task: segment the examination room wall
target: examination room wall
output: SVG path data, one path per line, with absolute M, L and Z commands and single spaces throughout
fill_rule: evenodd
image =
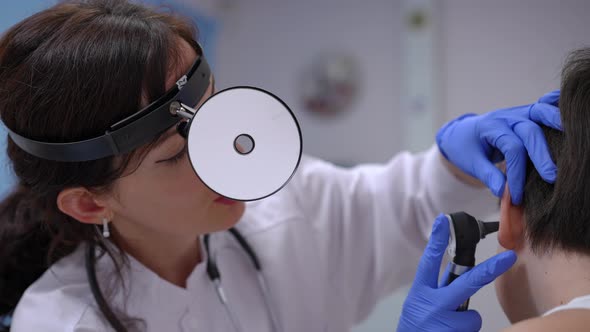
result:
M 570 49 L 590 45 L 590 1 L 584 0 L 475 0 L 415 0 L 370 0 L 366 1 L 330 0 L 177 0 L 183 3 L 201 7 L 218 21 L 214 60 L 216 79 L 221 88 L 236 85 L 253 85 L 268 89 L 282 98 L 295 112 L 302 127 L 305 152 L 344 165 L 352 165 L 363 162 L 383 162 L 395 153 L 407 148 L 413 150 L 426 148 L 433 142 L 436 129 L 447 120 L 467 112 L 480 113 L 498 108 L 532 102 L 542 94 L 558 87 L 560 70 L 565 55 Z M 305 80 L 304 69 L 316 55 L 325 51 L 340 52 L 357 58 L 360 69 L 360 93 L 348 110 L 336 117 L 319 117 L 304 110 L 299 91 Z M 426 86 L 412 85 L 407 68 L 408 25 L 411 21 L 407 7 L 424 5 L 433 14 L 427 18 L 433 39 L 417 44 L 434 60 L 428 70 L 417 71 Z M 354 332 L 372 332 L 391 331 L 395 328 L 406 290 L 402 290 L 383 301 L 369 319 L 356 328 Z M 495 331 L 509 325 L 496 301 L 494 290 L 490 284 L 472 299 L 471 307 L 479 310 L 484 319 L 483 331 Z M 55 1 L 49 0 L 26 0 L 18 2 L 0 0 L 0 32 L 21 18 Z M 495 253 L 496 236 L 490 236 L 478 249 L 478 262 Z M 6 161 L 3 154 L 0 158 L 0 181 L 4 184 L 12 181 L 6 170 Z M 408 90 L 425 98 L 412 103 L 407 100 Z M 5 138 L 0 136 L 0 146 L 4 144 Z

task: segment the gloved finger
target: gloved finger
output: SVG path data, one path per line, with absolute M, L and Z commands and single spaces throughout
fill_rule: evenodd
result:
M 541 124 L 559 130 L 563 130 L 561 120 L 560 113 L 558 108 L 552 105 L 544 103 L 536 103 L 531 106 L 529 110 L 529 118 L 536 123 Z
M 437 282 L 440 268 L 443 256 L 448 245 L 449 235 L 450 234 L 448 220 L 444 215 L 441 214 L 435 219 L 429 241 L 418 265 L 416 277 L 414 284 L 418 283 L 433 288 L 437 288 Z
M 558 107 L 559 98 L 560 94 L 560 90 L 554 90 L 542 96 L 538 101 L 540 103 L 544 103 L 552 105 Z
M 503 153 L 506 161 L 506 175 L 512 199 L 513 204 L 518 205 L 522 200 L 523 190 L 525 182 L 527 159 L 527 153 L 524 145 L 520 138 L 514 134 L 510 127 L 496 129 L 488 136 L 485 137 L 489 144 L 495 147 Z M 503 192 L 503 188 L 501 188 L 501 192 Z
M 494 280 L 509 269 L 516 261 L 516 254 L 509 250 L 496 255 L 483 262 L 464 274 L 460 276 L 447 286 L 436 291 L 441 293 L 441 299 L 443 299 L 444 307 L 450 310 L 455 309 L 480 289 Z
M 448 280 L 450 276 L 451 263 L 449 262 L 446 266 L 444 273 L 438 283 L 438 286 L 439 288 L 447 285 L 448 284 Z
M 449 331 L 471 332 L 476 331 L 480 331 L 482 326 L 482 320 L 481 316 L 477 311 L 473 310 L 469 310 L 462 312 L 452 312 L 448 314 L 448 321 L 452 322 L 453 326 L 449 326 Z
M 505 175 L 489 160 L 485 158 L 481 158 L 481 159 L 473 161 L 474 165 L 474 176 L 484 183 L 491 191 L 496 197 L 501 197 L 505 186 Z
M 523 143 L 528 153 L 528 155 L 541 177 L 546 181 L 550 183 L 555 183 L 557 172 L 557 168 L 552 159 L 543 131 L 539 126 L 532 122 L 524 121 L 516 124 L 513 128 L 515 133 Z
M 505 186 L 505 175 L 494 164 L 504 159 L 503 153 L 494 145 L 495 141 L 495 136 L 498 131 L 496 128 L 499 126 L 506 126 L 505 122 L 489 122 L 480 128 L 481 150 L 482 154 L 474 154 L 472 157 L 472 164 L 471 175 L 475 177 L 485 184 L 496 197 L 501 197 L 503 191 Z

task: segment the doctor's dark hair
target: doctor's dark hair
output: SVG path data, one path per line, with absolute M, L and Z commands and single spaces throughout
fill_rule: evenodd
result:
M 534 252 L 538 253 L 549 252 L 553 249 L 559 249 L 568 252 L 577 252 L 590 255 L 590 48 L 584 48 L 573 52 L 569 55 L 563 68 L 559 103 L 563 132 L 547 128 L 543 129 L 554 160 L 558 170 L 555 184 L 549 184 L 543 181 L 530 162 L 523 200 L 526 223 L 525 227 L 528 240 Z
M 123 0 L 79 0 L 61 2 L 22 21 L 7 31 L 0 40 L 0 114 L 2 122 L 10 129 L 28 138 L 51 142 L 78 141 L 102 135 L 109 126 L 136 112 L 165 93 L 165 83 L 169 72 L 179 63 L 181 56 L 177 50 L 181 38 L 190 42 L 196 39 L 196 30 L 190 22 L 165 12 L 155 10 Z M 81 223 L 61 212 L 56 205 L 57 195 L 66 188 L 83 187 L 95 193 L 110 192 L 115 180 L 134 170 L 155 141 L 126 155 L 85 162 L 67 163 L 40 159 L 25 152 L 8 137 L 7 152 L 18 181 L 17 187 L 0 205 L 0 316 L 13 310 L 26 288 L 42 275 L 51 264 L 69 254 L 82 243 L 101 248 L 115 259 L 122 257 L 121 253 L 108 250 L 95 226 Z M 110 323 L 116 314 L 105 302 L 98 301 L 99 308 Z M 117 331 L 129 329 L 121 326 Z

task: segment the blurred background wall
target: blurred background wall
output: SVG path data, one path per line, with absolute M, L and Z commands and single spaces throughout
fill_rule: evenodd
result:
M 497 0 L 493 1 L 475 0 L 370 0 L 361 2 L 350 0 L 175 0 L 165 1 L 149 0 L 152 4 L 167 3 L 196 19 L 203 31 L 202 37 L 220 88 L 238 85 L 253 85 L 268 89 L 283 99 L 295 112 L 302 127 L 305 152 L 345 165 L 367 162 L 384 162 L 397 152 L 405 149 L 419 151 L 433 144 L 436 131 L 445 121 L 467 112 L 480 113 L 499 108 L 532 102 L 546 92 L 558 88 L 561 65 L 567 53 L 574 48 L 590 45 L 590 19 L 590 2 L 583 0 Z M 355 92 L 341 112 L 330 115 L 310 112 L 306 96 L 314 93 L 308 88 L 315 85 L 320 91 L 326 80 L 319 72 L 329 72 L 349 83 L 336 92 L 336 96 L 350 95 L 350 84 Z M 392 331 L 395 327 L 406 290 L 400 290 L 382 303 L 368 320 L 356 328 L 355 332 Z M 496 301 L 493 286 L 489 286 L 472 298 L 471 307 L 478 309 L 484 318 L 483 331 L 496 331 L 508 324 Z M 0 31 L 55 1 L 48 0 L 25 0 L 18 2 L 1 0 Z M 8 190 L 13 182 L 3 154 L 0 158 L 0 195 Z M 488 237 L 479 248 L 478 262 L 495 253 L 496 237 Z M 321 62 L 327 58 L 345 56 L 350 63 L 332 68 L 329 62 Z M 1 145 L 6 135 L 1 134 Z

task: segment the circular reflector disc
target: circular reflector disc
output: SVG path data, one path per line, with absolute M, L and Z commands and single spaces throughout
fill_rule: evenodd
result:
M 297 169 L 301 158 L 302 144 L 300 128 L 295 117 L 287 105 L 274 95 L 261 89 L 252 87 L 235 87 L 221 91 L 210 98 L 200 107 L 189 124 L 188 138 L 188 154 L 194 170 L 204 184 L 220 195 L 234 200 L 251 201 L 265 198 L 279 191 L 289 180 Z

